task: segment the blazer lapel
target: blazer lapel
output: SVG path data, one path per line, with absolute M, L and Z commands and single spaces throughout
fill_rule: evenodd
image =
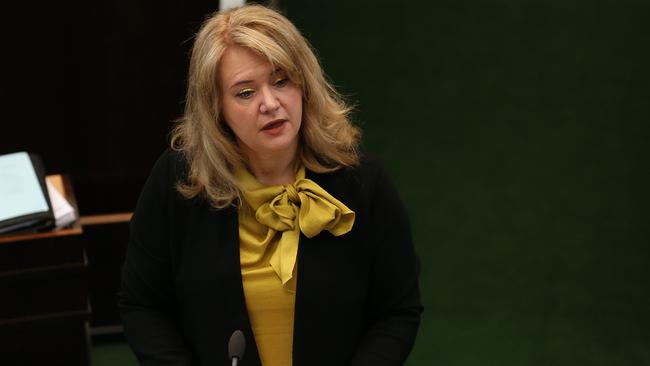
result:
M 319 325 L 320 319 L 326 319 L 322 315 L 331 311 L 328 306 L 328 299 L 338 296 L 337 287 L 341 280 L 338 276 L 345 276 L 345 274 L 336 275 L 337 255 L 347 244 L 349 233 L 337 238 L 328 231 L 324 231 L 312 238 L 308 238 L 301 234 L 299 241 L 297 268 L 297 285 L 294 315 L 293 354 L 293 366 L 307 366 L 317 364 L 319 358 L 327 348 L 326 342 L 336 342 L 336 338 L 323 342 L 323 330 Z M 329 193 L 352 209 L 347 201 L 343 186 L 340 179 L 341 172 L 318 174 L 307 170 L 306 178 L 311 179 Z
M 224 280 L 224 294 L 219 294 L 223 301 L 224 314 L 229 314 L 228 322 L 231 329 L 224 329 L 224 335 L 227 339 L 222 347 L 226 347 L 231 334 L 236 330 L 240 330 L 244 333 L 246 341 L 246 348 L 245 355 L 240 364 L 244 366 L 260 366 L 261 364 L 246 305 L 241 272 L 239 246 L 239 240 L 238 217 L 236 208 L 228 208 L 226 212 L 218 211 L 214 213 L 218 215 L 224 215 L 226 219 L 220 218 L 215 218 L 214 222 L 225 222 L 225 228 L 214 233 L 218 243 L 224 243 L 218 246 L 217 261 L 215 268 Z

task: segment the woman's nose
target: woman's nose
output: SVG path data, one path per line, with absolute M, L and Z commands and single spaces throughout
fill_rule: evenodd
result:
M 266 87 L 261 89 L 262 95 L 262 100 L 260 106 L 260 113 L 267 113 L 275 111 L 279 108 L 280 104 L 278 99 L 274 92 L 271 88 Z

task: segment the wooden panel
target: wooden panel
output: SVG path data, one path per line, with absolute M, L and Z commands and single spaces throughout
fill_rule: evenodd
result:
M 18 271 L 0 272 L 0 293 L 7 294 L 0 304 L 0 319 L 13 319 L 22 317 L 37 316 L 59 312 L 80 311 L 86 310 L 88 299 L 86 268 L 86 263 L 77 263 L 44 267 L 36 267 Z
M 0 304 L 0 365 L 75 365 L 84 366 L 89 364 L 88 322 L 90 311 L 88 298 L 87 261 L 85 253 L 81 226 L 78 219 L 70 228 L 52 230 L 36 233 L 19 233 L 0 237 L 0 293 L 2 297 Z M 76 209 L 76 203 L 70 182 L 66 177 L 59 177 L 55 183 L 62 187 L 66 197 Z
M 85 366 L 90 364 L 89 340 L 87 322 L 89 311 L 83 311 L 54 314 L 47 316 L 17 319 L 13 324 L 0 322 L 0 360 L 3 365 L 36 365 L 59 366 Z

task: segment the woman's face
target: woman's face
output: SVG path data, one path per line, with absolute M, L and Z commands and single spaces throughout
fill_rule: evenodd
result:
M 236 135 L 240 148 L 250 158 L 272 156 L 278 153 L 296 154 L 298 138 L 302 117 L 302 91 L 290 81 L 282 70 L 275 70 L 265 58 L 246 48 L 238 46 L 231 46 L 226 49 L 220 66 L 222 114 L 227 124 Z

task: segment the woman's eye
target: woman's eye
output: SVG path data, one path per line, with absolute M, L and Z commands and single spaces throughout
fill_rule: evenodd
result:
M 285 85 L 289 82 L 289 79 L 287 78 L 278 78 L 274 83 L 275 86 L 280 87 L 284 86 Z
M 249 88 L 245 89 L 244 89 L 237 93 L 236 96 L 242 98 L 247 99 L 253 96 L 254 90 Z

